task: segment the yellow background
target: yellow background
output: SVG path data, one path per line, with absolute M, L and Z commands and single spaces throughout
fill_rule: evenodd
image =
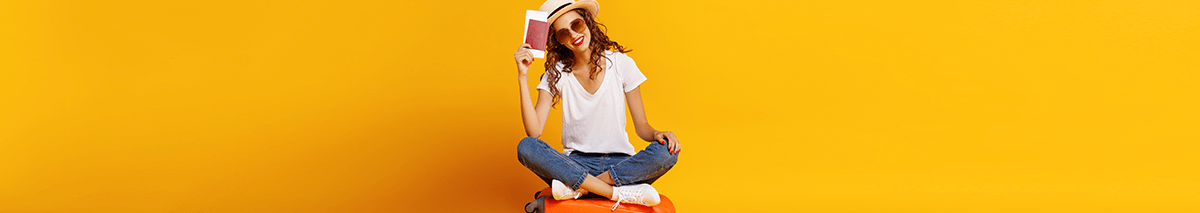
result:
M 605 1 L 599 16 L 613 39 L 635 50 L 629 54 L 650 79 L 641 86 L 652 125 L 677 132 L 684 147 L 679 164 L 654 185 L 684 212 L 1200 212 L 1199 138 L 1200 1 Z M 514 148 L 523 134 L 519 116 L 516 73 L 512 55 L 519 43 L 524 10 L 539 7 L 539 1 L 24 1 L 0 1 L 0 212 L 516 212 L 544 184 L 517 162 Z M 544 139 L 559 148 L 559 110 L 554 110 Z

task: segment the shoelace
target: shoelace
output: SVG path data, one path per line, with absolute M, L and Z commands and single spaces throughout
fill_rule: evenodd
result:
M 640 203 L 645 204 L 639 199 L 643 194 L 642 190 L 619 190 L 614 192 L 613 196 L 617 198 L 617 203 L 609 210 L 614 211 L 622 202 L 633 203 Z

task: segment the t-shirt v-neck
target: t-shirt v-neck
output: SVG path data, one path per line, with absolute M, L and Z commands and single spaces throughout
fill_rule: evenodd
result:
M 601 81 L 594 94 L 586 91 L 586 87 L 582 85 L 582 84 L 576 76 L 574 76 L 574 73 L 570 73 L 570 82 L 577 86 L 583 93 L 589 97 L 593 97 L 597 94 L 601 92 L 601 91 L 606 85 L 609 81 L 608 77 L 611 76 L 611 65 L 614 63 L 606 63 L 604 70 L 603 76 L 600 76 Z

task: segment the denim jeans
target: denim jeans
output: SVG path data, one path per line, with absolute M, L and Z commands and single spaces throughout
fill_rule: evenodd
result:
M 562 154 L 542 140 L 532 137 L 527 137 L 522 139 L 518 145 L 518 160 L 548 184 L 555 179 L 559 180 L 573 189 L 578 189 L 587 175 L 597 176 L 607 171 L 617 186 L 629 185 L 642 183 L 651 184 L 674 166 L 678 158 L 678 154 L 669 153 L 668 146 L 657 142 L 652 142 L 643 150 L 632 156 L 624 153 L 590 153 L 574 152 L 569 155 Z

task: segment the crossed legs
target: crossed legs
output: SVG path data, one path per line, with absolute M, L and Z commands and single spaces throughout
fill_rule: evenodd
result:
M 652 183 L 672 168 L 677 161 L 677 154 L 670 154 L 666 146 L 658 143 L 651 143 L 643 150 L 634 155 L 598 167 L 594 162 L 590 162 L 586 165 L 576 160 L 576 156 L 568 156 L 560 153 L 540 139 L 526 136 L 518 145 L 518 160 L 542 179 L 549 184 L 553 180 L 557 179 L 573 189 L 581 189 L 612 199 L 613 187 L 617 186 L 644 183 Z M 597 175 L 591 175 L 588 171 L 605 171 Z

